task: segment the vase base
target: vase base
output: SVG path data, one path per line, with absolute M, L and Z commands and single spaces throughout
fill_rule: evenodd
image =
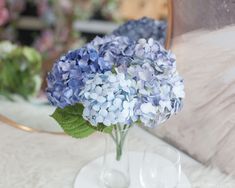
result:
M 129 186 L 129 181 L 125 176 L 124 174 L 116 170 L 107 170 L 102 174 L 101 178 L 104 185 L 104 187 L 109 188 L 128 188 Z
M 103 161 L 103 157 L 100 157 L 92 161 L 82 168 L 78 174 L 75 181 L 74 188 L 101 188 L 100 181 L 100 175 L 102 168 Z M 130 161 L 130 172 L 131 184 L 128 188 L 142 188 L 139 179 L 139 174 L 140 166 L 142 161 L 143 153 L 137 152 L 131 152 L 129 153 Z M 180 185 L 177 187 L 184 188 L 191 188 L 191 186 L 188 179 L 184 173 L 182 171 L 182 175 Z

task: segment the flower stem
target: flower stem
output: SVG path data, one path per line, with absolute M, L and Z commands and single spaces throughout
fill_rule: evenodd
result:
M 130 127 L 125 125 L 123 128 L 119 125 L 115 125 L 114 128 L 114 134 L 110 134 L 116 145 L 116 160 L 119 161 L 120 161 L 123 153 L 123 148 L 125 141 L 126 136 L 129 128 Z

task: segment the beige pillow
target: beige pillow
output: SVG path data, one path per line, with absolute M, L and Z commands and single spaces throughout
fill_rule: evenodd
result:
M 176 54 L 178 70 L 185 80 L 186 97 L 184 107 L 181 113 L 173 117 L 162 127 L 154 130 L 154 134 L 159 136 L 172 143 L 192 156 L 205 164 L 213 164 L 217 166 L 222 170 L 230 173 L 235 171 L 235 26 L 225 28 L 215 31 L 199 31 L 186 34 L 174 40 L 173 52 Z

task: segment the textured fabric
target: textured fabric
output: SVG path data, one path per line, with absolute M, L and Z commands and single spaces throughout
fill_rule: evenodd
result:
M 73 186 L 74 180 L 80 168 L 91 160 L 94 159 L 103 154 L 104 141 L 104 135 L 96 134 L 87 139 L 77 140 L 67 136 L 60 136 L 38 133 L 30 133 L 22 131 L 6 125 L 0 122 L 0 175 L 0 188 L 72 188 Z M 222 184 L 224 188 L 231 188 L 235 186 L 234 180 L 225 176 L 215 169 L 206 169 L 200 164 L 183 154 L 182 155 L 183 170 L 193 184 L 193 188 L 215 188 Z M 154 147 L 155 145 L 164 144 L 161 140 L 136 127 L 130 133 L 130 150 L 135 151 L 143 151 L 146 145 Z
M 172 0 L 174 9 L 173 14 L 174 24 L 173 29 L 174 27 L 174 36 L 194 30 L 201 29 L 215 29 L 223 27 L 227 25 L 235 24 L 235 4 L 233 0 Z

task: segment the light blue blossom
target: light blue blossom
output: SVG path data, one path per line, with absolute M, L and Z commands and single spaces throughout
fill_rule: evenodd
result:
M 137 120 L 134 112 L 134 108 L 137 102 L 136 96 L 137 92 L 135 88 L 136 88 L 136 83 L 134 80 L 130 80 L 126 79 L 124 73 L 114 74 L 109 71 L 103 74 L 97 73 L 92 79 L 87 81 L 85 86 L 83 90 L 80 94 L 84 108 L 83 117 L 87 120 L 93 125 L 96 126 L 100 123 L 102 123 L 107 126 L 118 124 L 124 125 L 129 124 Z M 97 95 L 96 91 L 99 91 L 99 95 Z
M 168 52 L 157 42 L 152 39 L 144 40 L 146 39 L 140 39 L 135 47 L 135 54 L 132 59 L 129 66 L 123 71 L 123 69 L 117 68 L 118 72 L 124 72 L 127 78 L 136 80 L 136 85 L 138 102 L 135 108 L 135 113 L 144 124 L 149 127 L 153 127 L 166 121 L 172 114 L 177 113 L 181 109 L 182 105 L 182 100 L 184 97 L 184 87 L 182 79 L 178 74 L 176 70 L 176 65 L 175 56 Z

